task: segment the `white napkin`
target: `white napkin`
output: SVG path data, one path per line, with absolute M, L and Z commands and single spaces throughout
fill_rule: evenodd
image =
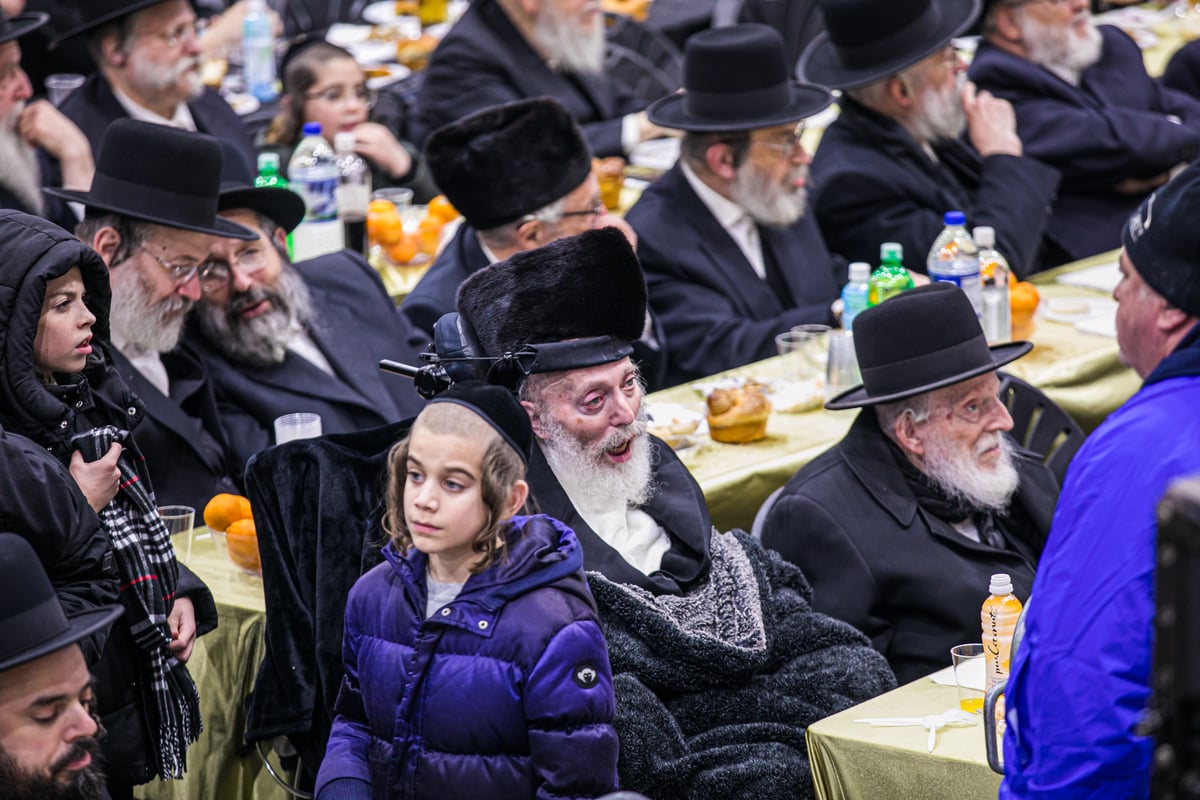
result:
M 984 691 L 984 680 L 985 672 L 984 659 L 980 658 L 969 662 L 960 667 L 960 673 L 963 677 L 964 683 L 968 688 Z M 951 666 L 937 672 L 929 677 L 933 682 L 941 685 L 957 687 L 953 666 Z
M 1099 290 L 1111 294 L 1121 279 L 1118 262 L 1113 261 L 1084 269 L 1070 272 L 1056 277 L 1056 283 Z

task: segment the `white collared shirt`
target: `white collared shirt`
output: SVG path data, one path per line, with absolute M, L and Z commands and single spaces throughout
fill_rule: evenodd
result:
M 333 367 L 315 342 L 307 332 L 301 331 L 294 335 L 288 344 L 289 351 L 309 362 L 325 373 L 332 377 L 336 377 Z
M 177 128 L 190 131 L 198 131 L 197 126 L 186 103 L 178 103 L 173 117 L 169 118 L 164 117 L 139 104 L 114 85 L 111 88 L 116 99 L 129 115 L 133 119 Z
M 155 351 L 142 352 L 130 346 L 116 330 L 111 330 L 111 342 L 114 348 L 127 358 L 135 369 L 155 388 L 165 397 L 170 397 L 170 380 L 159 353 Z
M 681 159 L 679 163 L 684 176 L 701 201 L 709 210 L 721 226 L 733 239 L 759 277 L 766 280 L 765 265 L 758 228 L 754 221 L 739 205 L 724 197 L 708 186 L 695 174 L 686 162 Z

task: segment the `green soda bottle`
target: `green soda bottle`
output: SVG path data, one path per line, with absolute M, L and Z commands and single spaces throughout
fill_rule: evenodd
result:
M 881 265 L 871 274 L 868 285 L 868 306 L 874 306 L 914 286 L 911 276 L 902 264 L 903 248 L 901 244 L 893 242 L 882 243 L 880 250 Z
M 279 172 L 280 157 L 277 153 L 269 152 L 259 153 L 257 160 L 258 174 L 253 184 L 257 188 L 270 188 L 289 189 L 289 182 Z M 293 259 L 293 250 L 292 233 L 288 232 L 286 241 L 289 260 Z

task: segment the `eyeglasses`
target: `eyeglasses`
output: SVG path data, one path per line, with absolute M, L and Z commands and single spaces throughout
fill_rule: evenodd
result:
M 589 217 L 598 218 L 608 212 L 607 209 L 601 202 L 597 202 L 594 207 L 586 210 L 566 211 L 562 212 L 561 218 L 574 217 Z
M 184 42 L 189 42 L 196 41 L 198 37 L 198 29 L 195 21 L 182 23 L 169 31 L 157 32 L 150 35 L 163 41 L 168 47 L 173 48 Z
M 232 268 L 244 276 L 252 276 L 262 271 L 269 262 L 267 255 L 266 247 L 258 245 L 245 248 L 234 255 Z M 213 293 L 228 288 L 231 282 L 232 275 L 230 263 L 218 260 L 206 265 L 208 269 L 201 275 L 201 282 L 202 290 L 207 293 Z
M 170 274 L 172 279 L 177 286 L 185 284 L 198 274 L 200 275 L 202 280 L 210 272 L 212 265 L 208 263 L 186 265 L 180 264 L 174 264 L 157 255 L 144 244 L 139 244 L 138 248 L 150 256 L 165 270 Z
M 960 401 L 951 406 L 949 410 L 956 417 L 964 422 L 971 424 L 978 424 L 984 419 L 994 414 L 1003 403 L 998 396 L 987 396 L 981 400 Z M 930 416 L 930 422 L 934 419 L 936 414 Z
M 792 158 L 798 150 L 804 147 L 801 140 L 806 130 L 806 126 L 803 122 L 798 124 L 790 136 L 789 140 L 785 142 L 770 142 L 758 140 L 752 140 L 751 144 L 765 147 L 779 153 L 783 158 L 788 159 Z
M 348 91 L 342 86 L 332 87 L 318 92 L 314 92 L 304 95 L 306 100 L 319 100 L 332 104 L 344 103 L 348 97 L 352 97 L 356 100 L 366 104 L 368 108 L 374 107 L 378 96 L 376 91 L 368 88 L 364 85 L 358 85 Z

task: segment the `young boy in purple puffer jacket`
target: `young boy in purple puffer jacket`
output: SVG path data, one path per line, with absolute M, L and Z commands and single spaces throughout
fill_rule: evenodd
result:
M 600 796 L 616 788 L 618 751 L 611 672 L 605 644 L 582 568 L 582 552 L 572 530 L 547 516 L 513 516 L 524 507 L 528 492 L 524 477 L 533 438 L 527 414 L 506 390 L 476 382 L 458 384 L 431 401 L 390 455 L 385 526 L 393 540 L 384 549 L 385 561 L 356 582 L 348 601 L 343 652 L 346 673 L 336 705 L 337 715 L 317 781 L 317 800 L 349 798 L 579 798 Z

